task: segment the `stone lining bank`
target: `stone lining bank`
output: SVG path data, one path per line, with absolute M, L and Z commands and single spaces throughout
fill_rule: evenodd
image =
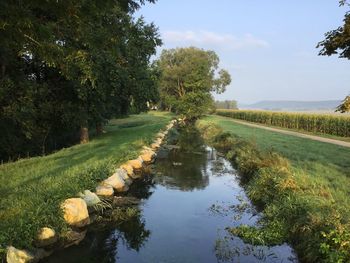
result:
M 99 183 L 94 192 L 86 190 L 75 197 L 70 198 L 61 203 L 61 207 L 64 219 L 71 230 L 59 237 L 54 230 L 48 227 L 41 228 L 36 238 L 35 245 L 35 250 L 21 250 L 11 246 L 7 248 L 7 253 L 6 258 L 8 263 L 32 263 L 37 262 L 50 255 L 57 247 L 61 248 L 65 248 L 75 244 L 79 244 L 84 238 L 87 231 L 86 227 L 92 223 L 99 206 L 104 207 L 109 206 L 105 202 L 108 198 L 112 198 L 119 193 L 127 192 L 134 180 L 142 177 L 148 166 L 155 161 L 157 151 L 160 147 L 169 131 L 178 120 L 173 120 L 166 126 L 165 130 L 157 133 L 155 141 L 148 147 L 144 145 L 137 159 L 127 161 L 118 168 L 115 171 L 110 177 Z M 64 244 L 58 245 L 59 240 L 64 240 Z

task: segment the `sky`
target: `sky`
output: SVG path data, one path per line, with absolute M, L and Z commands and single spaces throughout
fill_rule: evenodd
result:
M 162 49 L 193 46 L 214 51 L 220 56 L 220 67 L 228 70 L 233 80 L 224 94 L 214 95 L 216 99 L 227 100 L 237 100 L 241 103 L 252 103 L 263 100 L 298 100 L 309 101 L 342 99 L 350 93 L 350 60 L 324 56 L 318 56 L 317 43 L 323 40 L 325 33 L 341 25 L 347 8 L 338 6 L 338 0 L 192 0 L 159 0 L 154 4 L 146 4 L 136 13 L 136 17 L 143 16 L 147 22 L 154 22 L 158 27 L 164 45 L 158 49 L 158 56 Z

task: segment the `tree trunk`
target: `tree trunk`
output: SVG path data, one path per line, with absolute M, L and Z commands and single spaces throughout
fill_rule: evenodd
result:
M 102 123 L 97 123 L 96 126 L 96 135 L 101 135 L 103 132 L 103 128 Z
M 84 144 L 89 142 L 89 132 L 87 127 L 81 126 L 80 131 L 80 144 Z

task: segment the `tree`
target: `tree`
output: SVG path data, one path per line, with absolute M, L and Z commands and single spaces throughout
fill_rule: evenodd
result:
M 350 96 L 348 96 L 343 100 L 342 104 L 337 107 L 336 111 L 338 111 L 342 113 L 349 112 L 350 112 Z
M 336 29 L 328 32 L 325 35 L 325 40 L 318 43 L 317 48 L 322 48 L 319 55 L 325 55 L 330 56 L 336 54 L 338 54 L 340 58 L 350 59 L 350 11 L 347 11 L 344 17 L 344 24 Z M 350 111 L 350 98 L 348 95 L 344 100 L 342 104 L 338 106 L 337 111 L 346 112 Z M 350 4 L 345 0 L 341 0 L 340 3 L 341 6 L 347 5 L 350 6 Z
M 182 115 L 188 119 L 193 120 L 206 113 L 213 104 L 213 99 L 210 92 L 223 93 L 231 81 L 230 74 L 225 70 L 218 68 L 219 58 L 214 51 L 207 51 L 193 47 L 181 48 L 163 50 L 159 58 L 156 62 L 160 72 L 159 86 L 161 103 L 161 107 L 175 112 Z
M 146 24 L 142 18 L 134 20 L 133 13 L 148 0 L 108 0 L 102 1 L 94 0 L 88 1 L 82 0 L 62 1 L 50 0 L 44 1 L 38 0 L 18 1 L 0 0 L 0 128 L 2 132 L 0 139 L 0 159 L 26 154 L 35 155 L 76 142 L 80 128 L 82 142 L 88 141 L 88 129 L 94 127 L 101 132 L 101 125 L 113 117 L 128 114 L 131 110 L 138 112 L 146 110 L 146 102 L 157 99 L 157 90 L 149 64 L 150 56 L 154 54 L 157 46 L 161 44 L 155 24 Z
M 237 105 L 237 101 L 233 100 L 227 100 L 223 101 L 215 101 L 215 107 L 218 109 L 238 109 Z

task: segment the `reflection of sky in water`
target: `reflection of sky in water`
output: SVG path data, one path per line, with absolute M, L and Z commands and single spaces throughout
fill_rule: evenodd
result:
M 234 171 L 229 162 L 217 156 L 212 152 L 203 155 L 193 154 L 170 155 L 168 159 L 159 160 L 156 169 L 161 174 L 155 177 L 156 188 L 153 194 L 142 207 L 142 212 L 147 227 L 151 232 L 150 238 L 144 245 L 139 252 L 129 250 L 119 243 L 118 250 L 119 262 L 263 262 L 290 262 L 287 258 L 291 256 L 291 249 L 287 246 L 275 247 L 271 249 L 260 247 L 247 246 L 238 238 L 231 238 L 224 229 L 229 226 L 235 226 L 243 223 L 253 225 L 258 218 L 240 186 L 237 178 L 233 175 Z M 212 213 L 212 204 L 218 209 L 217 213 Z M 241 203 L 248 204 L 240 207 Z
M 171 154 L 166 158 L 157 160 L 156 173 L 153 180 L 155 185 L 147 190 L 153 192 L 150 196 L 145 193 L 138 193 L 139 197 L 143 196 L 146 198 L 140 207 L 141 211 L 141 218 L 137 217 L 129 222 L 101 232 L 90 233 L 87 239 L 80 245 L 53 256 L 49 262 L 133 262 L 242 262 L 291 262 L 292 252 L 289 246 L 277 246 L 270 249 L 266 247 L 256 247 L 245 244 L 238 238 L 230 236 L 224 228 L 245 224 L 253 225 L 259 217 L 247 198 L 239 183 L 229 162 L 209 151 L 205 154 Z

